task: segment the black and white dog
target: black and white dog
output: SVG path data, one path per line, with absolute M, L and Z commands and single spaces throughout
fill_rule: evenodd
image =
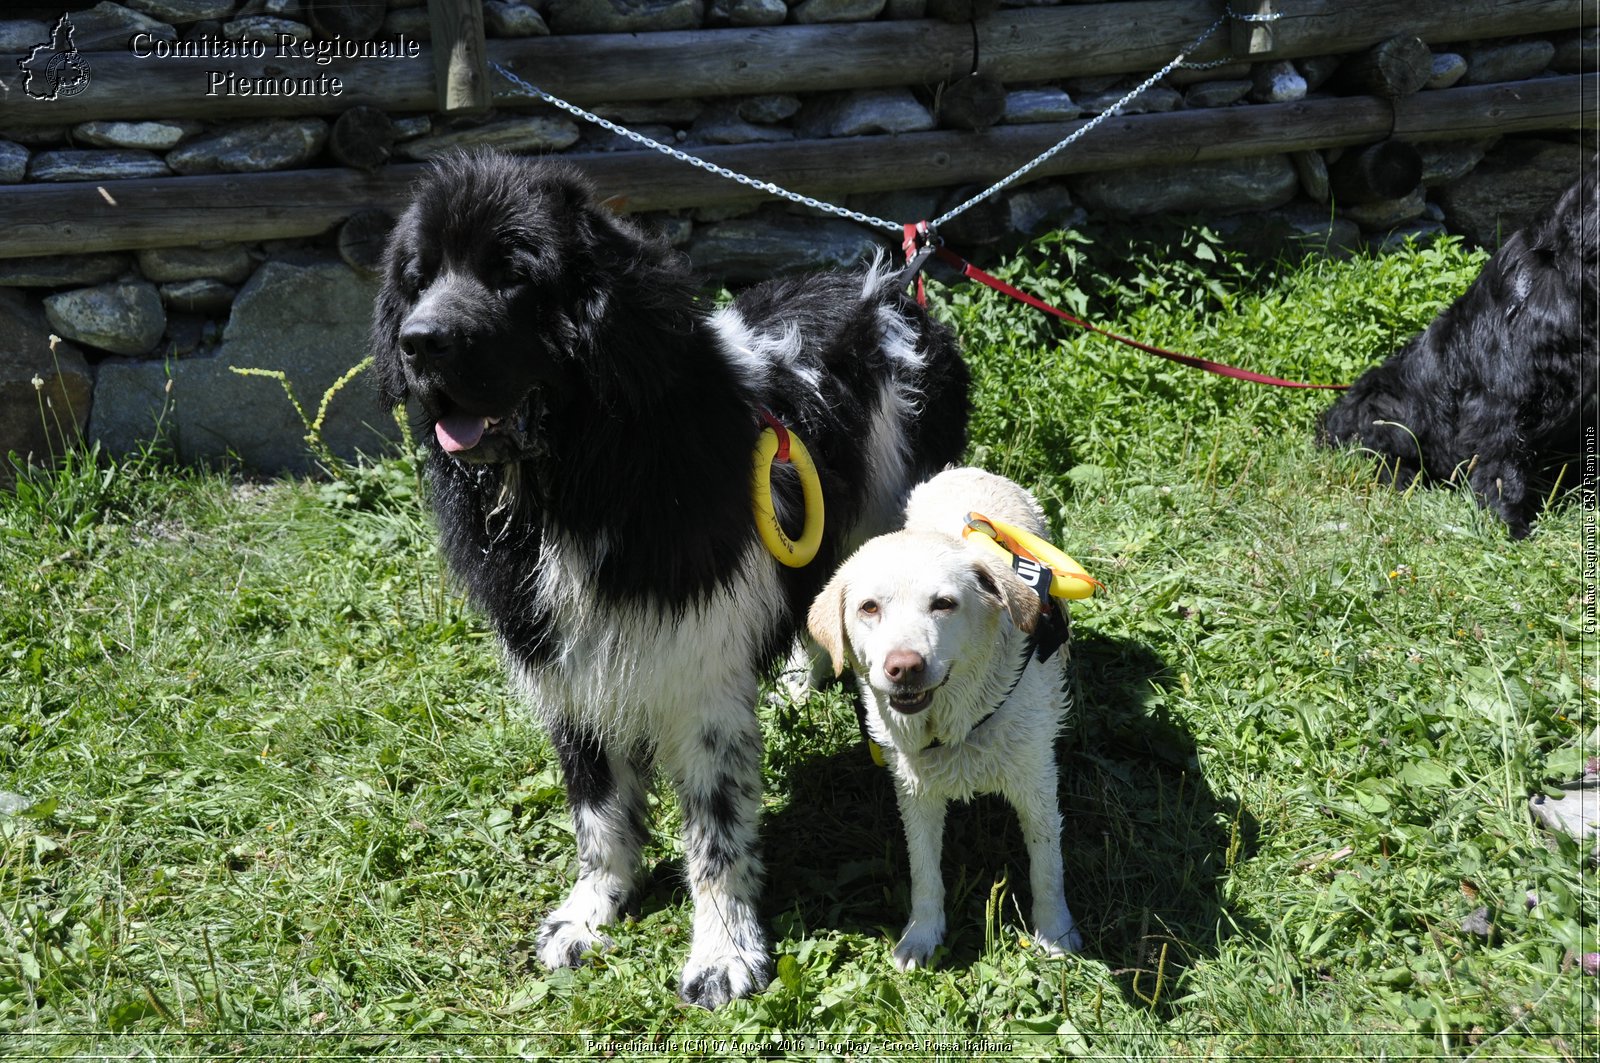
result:
M 841 558 L 867 537 L 895 526 L 909 488 L 962 454 L 969 377 L 950 336 L 904 296 L 886 270 L 812 276 L 760 285 L 714 313 L 700 305 L 678 256 L 600 206 L 575 172 L 549 164 L 483 154 L 453 156 L 430 169 L 391 237 L 372 333 L 380 395 L 390 406 L 410 400 L 424 444 L 444 557 L 496 631 L 516 686 L 546 724 L 561 762 L 576 830 L 579 874 L 569 896 L 540 926 L 536 952 L 551 967 L 575 965 L 604 938 L 640 879 L 649 779 L 659 766 L 681 800 L 687 875 L 694 906 L 693 940 L 678 992 L 687 1001 L 710 1008 L 765 987 L 770 958 L 757 910 L 762 868 L 757 843 L 763 745 L 755 711 L 759 679 L 789 648 L 808 605 Z M 781 566 L 759 541 L 752 504 L 752 467 L 764 410 L 807 444 L 819 470 L 827 522 L 820 552 L 806 568 Z M 803 504 L 795 477 L 773 473 L 776 514 L 795 535 Z
M 1600 364 L 1597 340 L 1597 272 L 1600 268 L 1600 182 L 1593 164 L 1586 175 L 1504 242 L 1466 292 L 1386 362 L 1366 372 L 1323 417 L 1320 437 L 1331 445 L 1358 443 L 1382 457 L 1389 477 L 1402 487 L 1418 477 L 1442 481 L 1463 473 L 1482 503 L 1497 510 L 1516 539 L 1527 535 L 1540 501 L 1535 481 L 1542 466 L 1580 450 L 1581 419 L 1593 415 Z

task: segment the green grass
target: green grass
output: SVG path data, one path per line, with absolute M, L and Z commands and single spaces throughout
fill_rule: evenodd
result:
M 1596 947 L 1596 875 L 1572 844 L 1550 842 L 1529 825 L 1527 796 L 1580 772 L 1593 743 L 1595 661 L 1579 566 L 1590 515 L 1567 496 L 1518 545 L 1461 490 L 1390 491 L 1362 455 L 1319 452 L 1308 440 L 1327 395 L 1281 392 L 1207 377 L 1041 323 L 990 293 L 934 286 L 933 298 L 962 334 L 978 384 L 972 459 L 1035 487 L 1067 548 L 1110 592 L 1074 607 L 1083 709 L 1062 744 L 1069 900 L 1088 937 L 1083 956 L 1046 962 L 1018 945 L 1026 866 L 1010 809 L 986 799 L 952 813 L 946 857 L 951 935 L 938 968 L 900 976 L 887 955 L 909 904 L 902 842 L 888 778 L 869 763 L 841 694 L 767 708 L 766 905 L 781 977 L 765 993 L 712 1014 L 679 1006 L 673 990 L 689 927 L 673 800 L 661 793 L 651 885 L 612 953 L 580 971 L 547 972 L 527 965 L 529 936 L 572 874 L 572 840 L 548 743 L 508 695 L 489 636 L 444 581 L 411 463 L 395 457 L 320 482 L 249 483 L 142 459 L 113 464 L 80 455 L 0 496 L 0 790 L 18 797 L 0 817 L 0 1052 L 29 1057 L 604 1055 L 603 1041 L 654 1042 L 658 1057 L 774 1055 L 971 1058 L 1074 1055 L 1101 1058 L 1584 1057 L 1596 1034 L 1596 985 L 1575 960 Z M 1288 377 L 1348 381 L 1464 288 L 1482 260 L 1452 243 L 1375 260 L 1264 267 L 1223 255 L 1203 229 L 1049 240 L 1007 275 L 1133 335 Z M 1488 936 L 1463 925 L 1487 908 Z

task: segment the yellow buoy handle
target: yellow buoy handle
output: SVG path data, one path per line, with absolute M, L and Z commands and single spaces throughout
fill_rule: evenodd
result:
M 778 561 L 790 567 L 803 567 L 813 561 L 821 544 L 824 522 L 823 493 L 815 465 L 801 440 L 791 432 L 784 430 L 787 446 L 787 457 L 780 456 L 779 427 L 769 426 L 762 429 L 755 450 L 752 480 L 753 506 L 757 531 L 763 543 Z M 791 463 L 800 477 L 805 517 L 799 541 L 789 539 L 776 515 L 771 489 L 771 467 L 774 459 Z
M 985 548 L 994 550 L 1007 558 L 1022 556 L 1044 565 L 1052 571 L 1051 596 L 1071 600 L 1088 599 L 1100 585 L 1072 558 L 1050 543 L 1019 527 L 973 512 L 968 514 L 963 536 Z

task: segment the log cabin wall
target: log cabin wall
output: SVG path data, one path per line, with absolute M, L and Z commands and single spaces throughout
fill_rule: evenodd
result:
M 246 430 L 234 423 L 241 405 L 272 405 L 277 382 L 228 372 L 230 366 L 282 369 L 306 402 L 360 358 L 378 248 L 415 175 L 433 154 L 475 144 L 562 157 L 585 169 L 613 204 L 661 230 L 710 281 L 739 285 L 782 271 L 850 262 L 894 237 L 780 201 L 667 158 L 541 102 L 499 71 L 714 163 L 893 222 L 934 218 L 1101 114 L 1229 12 L 1211 0 L 126 0 L 13 4 L 0 13 L 0 390 L 27 407 L 0 417 L 0 448 L 43 454 L 61 444 L 20 421 L 38 420 L 35 375 L 86 435 L 119 452 L 161 430 L 184 458 L 236 457 L 256 469 L 304 468 L 308 460 L 293 419 Z M 1451 231 L 1489 247 L 1577 175 L 1595 151 L 1596 32 L 1585 0 L 1234 0 L 1231 14 L 1181 66 L 1021 182 L 951 221 L 942 235 L 983 262 L 1036 234 L 1102 215 L 1196 214 L 1240 243 L 1273 253 L 1338 253 Z M 383 418 L 358 386 L 329 407 L 335 450 L 370 449 Z

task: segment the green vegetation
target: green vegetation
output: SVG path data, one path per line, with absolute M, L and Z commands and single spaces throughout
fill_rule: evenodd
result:
M 405 456 L 338 470 L 326 481 L 264 483 L 75 453 L 0 497 L 0 1053 L 20 1056 L 540 1058 L 660 1048 L 654 1058 L 758 1055 L 923 1057 L 1582 1058 L 1596 1033 L 1596 984 L 1577 960 L 1596 946 L 1596 873 L 1572 843 L 1547 840 L 1528 823 L 1528 795 L 1580 773 L 1593 746 L 1595 665 L 1579 583 L 1583 509 L 1565 497 L 1519 545 L 1462 490 L 1391 491 L 1363 455 L 1320 452 L 1310 438 L 1327 393 L 1289 393 L 1209 377 L 1060 328 L 983 290 L 934 286 L 931 297 L 963 335 L 977 383 L 972 459 L 1036 488 L 1066 548 L 1110 588 L 1074 610 L 1083 709 L 1062 744 L 1069 899 L 1088 940 L 1083 956 L 1047 962 L 1018 942 L 1026 868 L 1010 809 L 991 800 L 953 811 L 946 854 L 951 936 L 935 970 L 897 975 L 887 953 L 908 906 L 903 847 L 887 775 L 871 766 L 842 693 L 762 707 L 768 737 L 767 902 L 779 973 L 768 992 L 714 1014 L 681 1007 L 673 994 L 688 928 L 672 798 L 660 795 L 652 884 L 611 952 L 583 970 L 550 972 L 527 965 L 532 928 L 564 892 L 574 854 L 556 771 L 544 736 L 514 705 L 486 631 L 443 580 L 414 467 Z M 1265 267 L 1226 255 L 1203 229 L 1051 238 L 1005 271 L 1024 286 L 1134 336 L 1287 377 L 1346 381 L 1419 328 L 1474 275 L 1483 257 L 1448 243 L 1378 259 Z

